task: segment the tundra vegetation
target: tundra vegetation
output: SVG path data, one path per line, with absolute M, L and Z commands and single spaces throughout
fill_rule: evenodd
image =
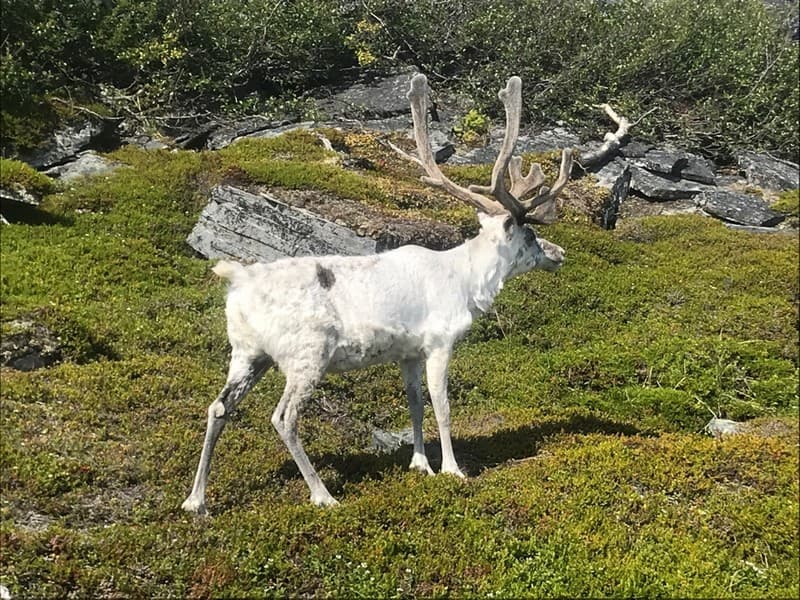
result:
M 179 510 L 193 473 L 207 406 L 225 380 L 224 284 L 183 243 L 211 185 L 224 179 L 289 188 L 359 189 L 360 200 L 394 215 L 409 212 L 395 204 L 395 188 L 419 199 L 414 212 L 449 219 L 469 235 L 476 225 L 468 209 L 418 182 L 413 166 L 398 157 L 377 154 L 369 134 L 339 134 L 350 153 L 382 165 L 375 171 L 344 170 L 311 132 L 295 132 L 278 139 L 243 141 L 219 152 L 116 150 L 110 157 L 126 166 L 111 174 L 62 185 L 45 198 L 43 223 L 5 225 L 2 231 L 3 323 L 30 316 L 60 336 L 66 361 L 40 372 L 2 372 L 2 522 L 0 526 L 0 582 L 23 597 L 113 596 L 419 595 L 574 596 L 631 595 L 792 597 L 798 592 L 798 329 L 798 239 L 785 235 L 759 235 L 729 230 L 717 221 L 696 216 L 658 217 L 625 222 L 615 231 L 602 231 L 569 206 L 587 198 L 586 183 L 573 180 L 565 190 L 565 216 L 545 236 L 568 250 L 568 261 L 558 274 L 531 273 L 512 280 L 455 352 L 450 374 L 453 438 L 466 480 L 409 472 L 410 447 L 385 456 L 368 452 L 371 430 L 406 427 L 408 418 L 399 368 L 383 366 L 327 377 L 306 408 L 299 432 L 321 476 L 342 505 L 324 512 L 307 504 L 307 488 L 269 421 L 284 380 L 270 371 L 243 403 L 218 445 L 209 498 L 216 510 L 209 520 Z M 717 441 L 700 432 L 712 414 L 751 423 L 751 432 Z M 424 424 L 432 466 L 438 470 L 436 423 L 428 406 Z M 446 170 L 453 179 L 485 181 L 486 167 Z M 532 157 L 554 178 L 557 155 Z
M 391 364 L 327 377 L 307 405 L 299 426 L 308 453 L 340 506 L 324 511 L 309 505 L 307 488 L 269 420 L 285 381 L 271 370 L 236 411 L 216 450 L 208 497 L 214 516 L 203 520 L 180 511 L 195 469 L 207 406 L 226 380 L 225 286 L 184 243 L 212 187 L 222 181 L 273 188 L 318 190 L 362 202 L 389 215 L 448 221 L 468 236 L 478 227 L 472 210 L 419 182 L 417 167 L 387 152 L 372 134 L 326 130 L 323 135 L 373 169 L 345 168 L 312 132 L 294 132 L 272 140 L 244 140 L 215 153 L 120 148 L 108 156 L 123 166 L 110 174 L 58 184 L 10 160 L 0 163 L 2 182 L 34 186 L 46 198 L 33 219 L 0 228 L 2 333 L 24 318 L 44 324 L 61 339 L 63 363 L 30 373 L 2 369 L 0 416 L 0 582 L 16 598 L 89 597 L 437 596 L 530 597 L 662 596 L 795 598 L 800 592 L 798 474 L 798 237 L 733 231 L 714 220 L 690 215 L 626 220 L 613 231 L 600 230 L 585 215 L 604 194 L 582 179 L 566 185 L 562 218 L 542 235 L 567 250 L 567 262 L 557 274 L 529 273 L 511 281 L 454 352 L 449 384 L 454 449 L 467 480 L 409 472 L 410 446 L 386 455 L 369 452 L 372 430 L 407 427 L 408 415 L 400 370 Z M 510 19 L 519 2 L 435 2 L 291 2 L 278 11 L 269 2 L 8 2 L 3 7 L 2 83 L 4 141 L 22 149 L 64 116 L 62 100 L 150 119 L 158 106 L 249 112 L 303 105 L 302 91 L 360 62 L 375 70 L 412 60 L 475 99 L 480 116 L 497 106 L 493 93 L 512 72 L 539 86 L 525 108 L 531 117 L 563 118 L 603 130 L 590 103 L 611 100 L 632 117 L 660 105 L 639 127 L 723 154 L 736 147 L 764 148 L 797 160 L 797 54 L 763 2 L 525 2 L 526 10 L 549 19 Z M 746 433 L 714 440 L 701 431 L 712 415 L 748 422 Z M 459 184 L 488 182 L 489 166 L 443 168 Z M 438 470 L 436 421 L 427 406 L 423 423 L 431 465 Z M 542 164 L 552 182 L 559 158 L 555 154 L 523 157 Z M 798 212 L 796 190 L 775 200 L 781 210 Z

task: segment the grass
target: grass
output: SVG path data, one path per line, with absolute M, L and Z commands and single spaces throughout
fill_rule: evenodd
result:
M 568 262 L 557 275 L 532 273 L 508 283 L 491 313 L 478 321 L 457 351 L 449 376 L 456 454 L 469 479 L 408 473 L 409 447 L 382 456 L 368 452 L 372 428 L 405 427 L 408 421 L 399 370 L 390 365 L 328 377 L 301 418 L 301 435 L 325 482 L 343 504 L 333 510 L 314 509 L 296 467 L 269 424 L 283 382 L 279 373 L 269 372 L 236 413 L 216 450 L 208 495 L 211 519 L 193 518 L 178 509 L 190 487 L 205 428 L 205 410 L 225 378 L 224 287 L 184 243 L 211 185 L 235 175 L 248 183 L 331 191 L 395 214 L 443 218 L 470 228 L 465 210 L 422 188 L 409 166 L 379 158 L 374 137 L 325 134 L 337 146 L 366 161 L 361 169 L 345 168 L 308 133 L 232 146 L 219 153 L 116 151 L 111 158 L 128 166 L 51 193 L 42 206 L 52 218 L 38 225 L 14 224 L 2 228 L 2 324 L 24 316 L 46 325 L 62 340 L 66 361 L 52 368 L 26 373 L 2 370 L 0 581 L 16 598 L 85 597 L 441 596 L 528 597 L 666 596 L 675 597 L 795 597 L 800 590 L 798 557 L 798 244 L 796 236 L 748 234 L 696 216 L 650 218 L 627 222 L 614 232 L 601 231 L 574 214 L 541 234 L 568 249 Z M 711 414 L 751 422 L 750 433 L 715 441 L 700 432 Z M 424 424 L 432 465 L 438 467 L 435 423 L 428 408 Z M 565 195 L 580 204 L 586 184 L 575 181 Z M 452 175 L 468 179 L 483 171 L 465 169 Z

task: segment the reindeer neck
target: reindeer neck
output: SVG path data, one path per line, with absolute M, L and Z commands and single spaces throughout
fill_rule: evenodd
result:
M 490 308 L 496 296 L 500 292 L 512 266 L 497 242 L 488 231 L 482 230 L 478 236 L 464 243 L 459 249 L 462 253 L 465 266 L 465 285 L 469 300 L 469 310 L 474 314 L 484 313 Z

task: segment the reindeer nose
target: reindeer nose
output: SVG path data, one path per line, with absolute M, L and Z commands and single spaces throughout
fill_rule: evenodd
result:
M 565 259 L 565 250 L 561 247 L 555 244 L 550 243 L 546 246 L 543 246 L 543 249 L 547 258 L 556 263 L 563 263 Z

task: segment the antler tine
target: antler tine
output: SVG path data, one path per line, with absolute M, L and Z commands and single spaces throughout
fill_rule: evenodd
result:
M 510 160 L 508 169 L 512 185 L 510 194 L 520 201 L 526 193 L 539 187 L 544 181 L 544 175 L 539 164 L 535 163 L 531 164 L 528 175 L 523 177 L 521 173 L 522 157 L 515 156 Z
M 552 189 L 546 186 L 542 186 L 535 197 L 522 203 L 527 214 L 524 220 L 529 223 L 547 224 L 555 221 L 555 199 L 569 180 L 573 165 L 574 155 L 572 148 L 562 149 L 561 163 L 558 177 L 554 183 Z
M 424 182 L 435 187 L 440 187 L 457 198 L 464 201 L 489 214 L 499 214 L 504 212 L 504 207 L 497 202 L 475 191 L 459 186 L 444 176 L 434 159 L 428 135 L 427 118 L 428 86 L 426 77 L 420 73 L 412 78 L 410 88 L 407 97 L 411 106 L 414 134 L 420 162 L 427 174 L 420 179 Z
M 506 188 L 505 175 L 510 163 L 515 160 L 512 155 L 518 138 L 521 112 L 521 79 L 517 76 L 513 76 L 508 80 L 505 88 L 499 92 L 498 96 L 504 105 L 506 114 L 506 125 L 503 142 L 493 168 L 490 186 L 471 185 L 469 189 L 475 192 L 489 193 L 497 199 L 503 207 L 519 221 L 523 219 L 526 210 L 518 201 L 518 197 Z

